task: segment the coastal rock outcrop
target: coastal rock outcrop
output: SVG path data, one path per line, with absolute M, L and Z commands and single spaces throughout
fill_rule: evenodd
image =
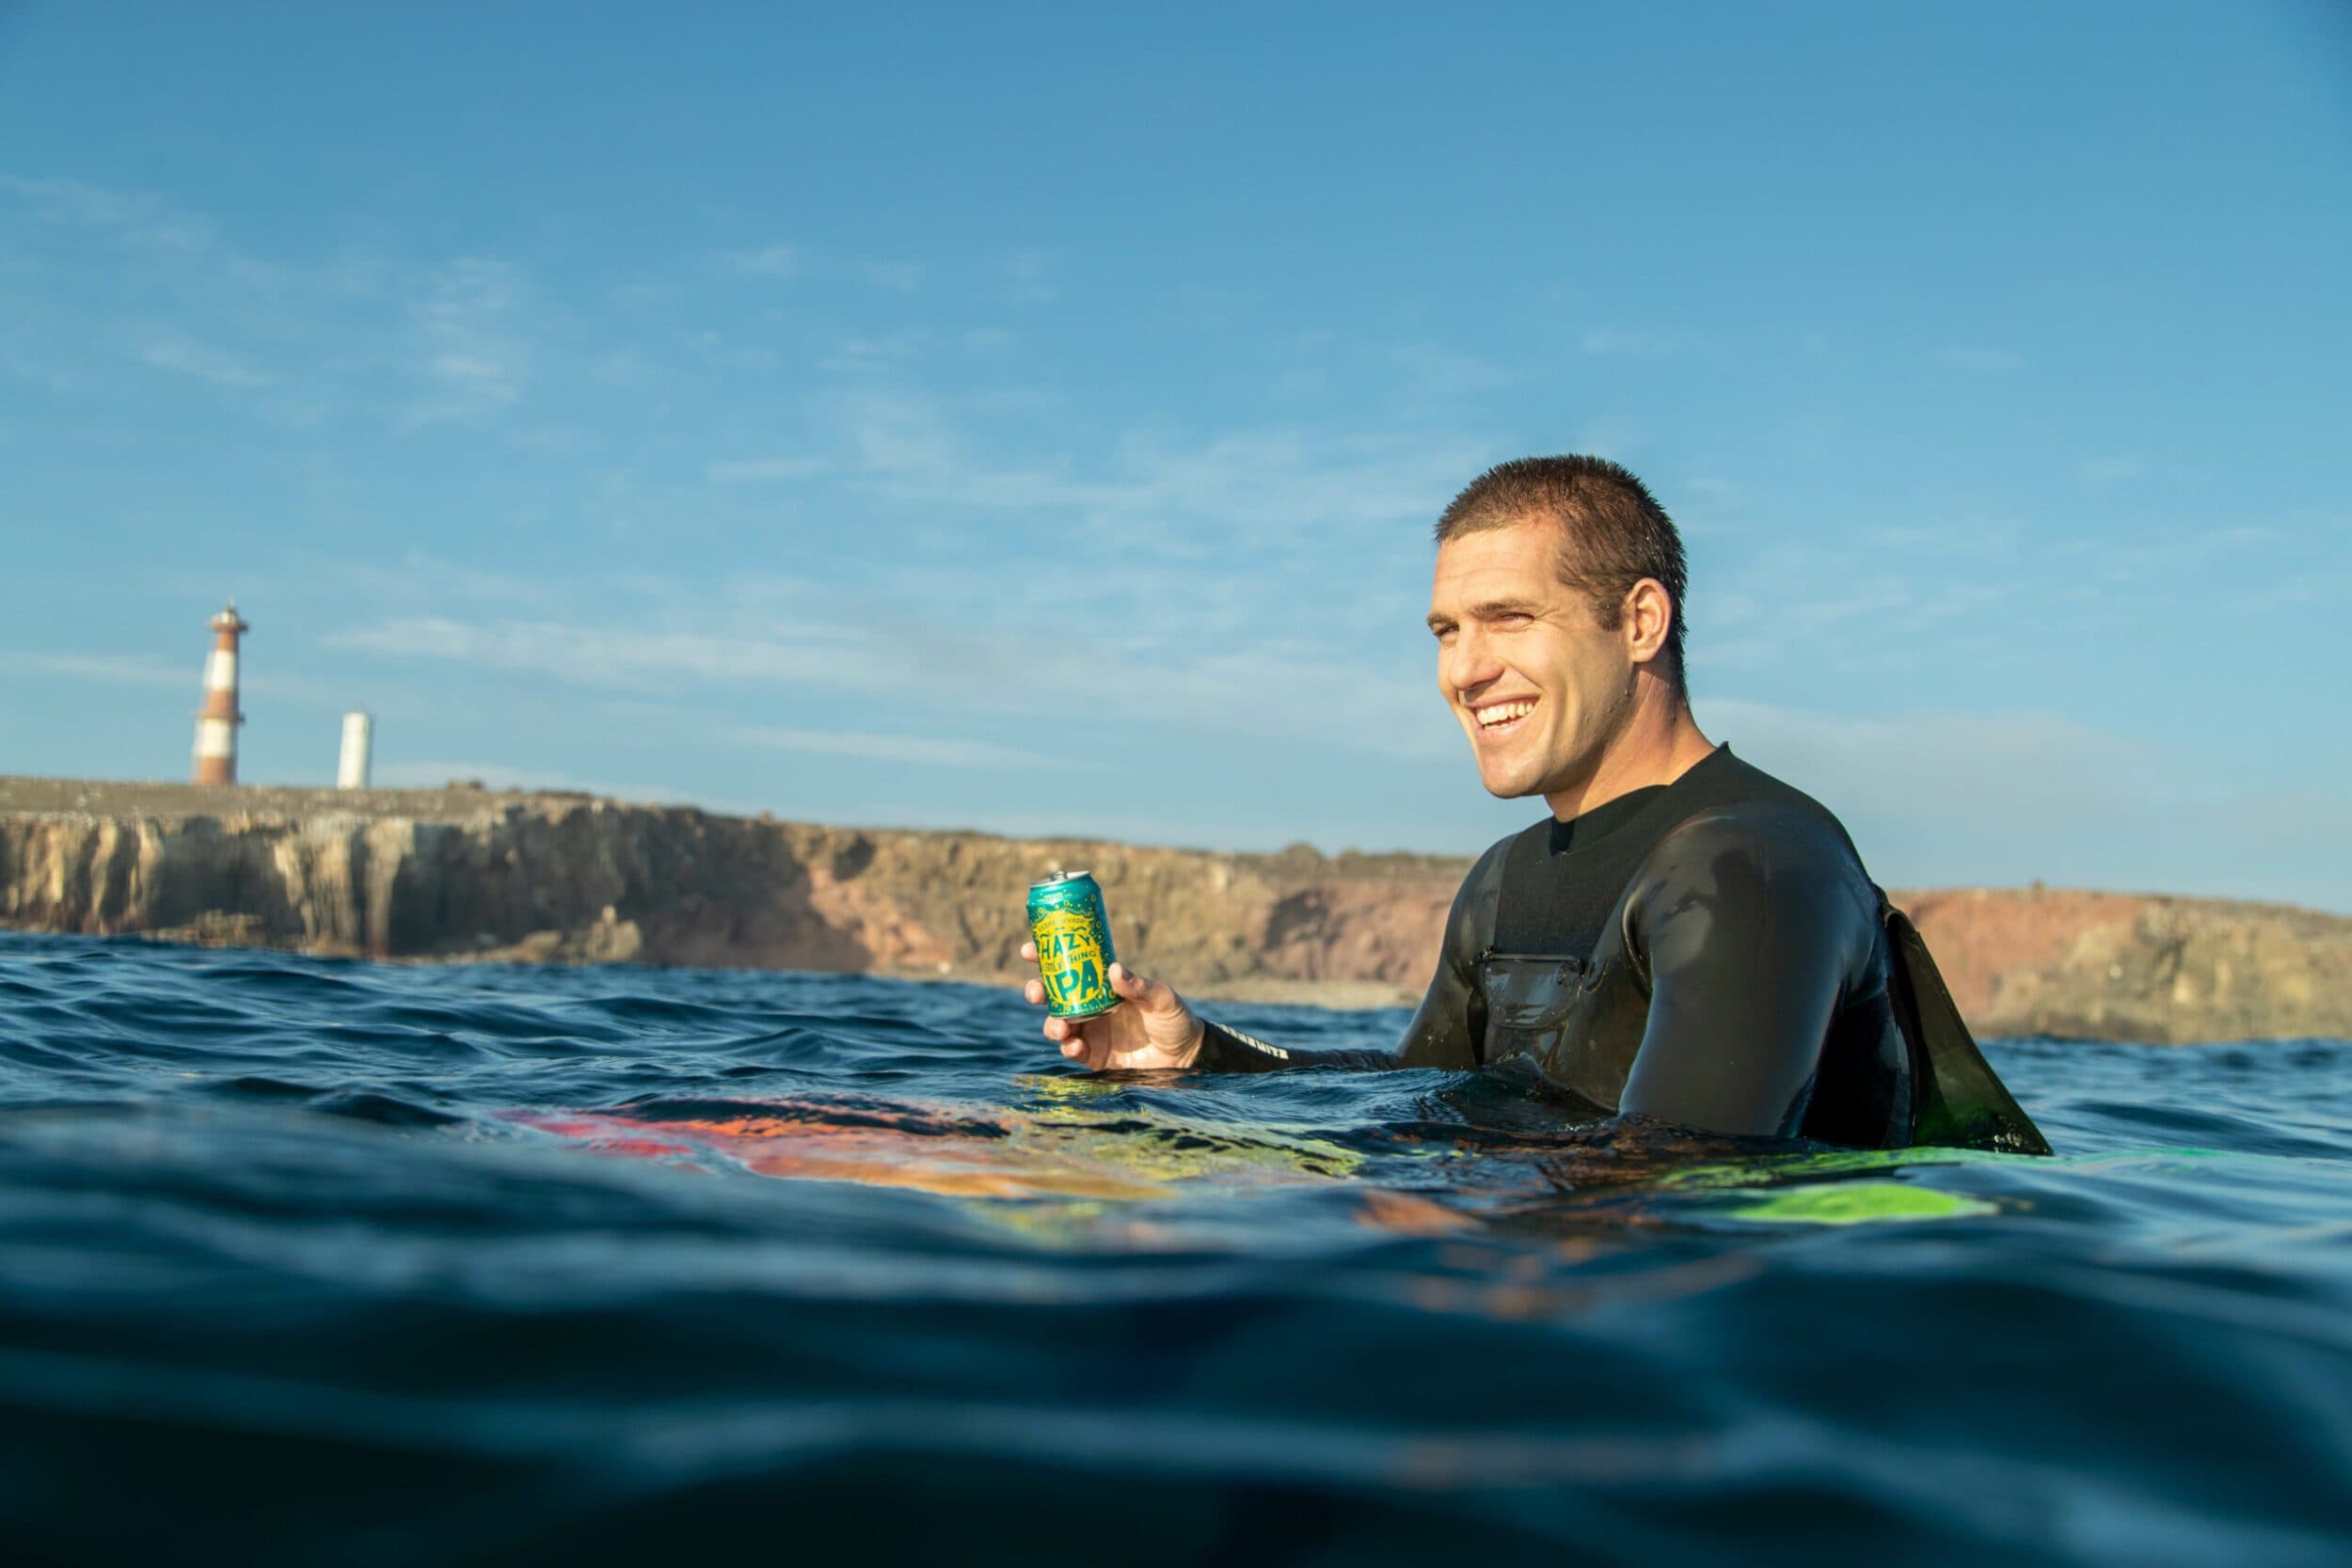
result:
M 1440 856 L 1323 854 L 1304 846 L 1267 855 L 804 824 L 558 795 L 478 790 L 331 792 L 0 779 L 0 924 L 21 928 L 261 945 L 376 958 L 765 967 L 1017 981 L 1025 887 L 1048 868 L 1091 868 L 1106 888 L 1123 955 L 1201 995 L 1367 1006 L 1409 1002 L 1426 983 L 1450 900 L 1467 862 Z M 2157 1042 L 2352 1035 L 2352 919 L 2268 905 L 2036 889 L 1896 894 L 1925 933 L 1973 1026 L 1986 1036 L 2031 1034 Z
M 2025 1035 L 2158 1042 L 2352 1036 L 2352 919 L 2284 906 L 2169 896 L 2038 889 L 1894 893 L 1918 926 L 1973 1029 L 1988 1037 Z

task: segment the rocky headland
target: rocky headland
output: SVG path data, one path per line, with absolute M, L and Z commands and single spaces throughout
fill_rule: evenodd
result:
M 1463 859 L 1409 855 L 1245 854 L 958 832 L 831 827 L 563 795 L 459 789 L 351 792 L 0 778 L 0 925 L 27 929 L 269 946 L 373 958 L 765 967 L 1017 982 L 1025 888 L 1048 868 L 1090 868 L 1104 884 L 1122 955 L 1201 996 L 1362 1006 L 1408 1002 L 1425 984 Z M 1977 1032 L 2157 1042 L 2352 1036 L 2352 919 L 2269 904 L 2040 889 L 1899 892 Z

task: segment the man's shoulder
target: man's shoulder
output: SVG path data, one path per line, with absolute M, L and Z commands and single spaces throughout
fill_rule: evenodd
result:
M 1649 859 L 1729 855 L 1764 866 L 1823 865 L 1861 873 L 1859 857 L 1836 817 L 1808 801 L 1753 799 L 1706 805 L 1677 822 L 1663 834 Z
M 1628 914 L 1635 926 L 1654 914 L 1703 907 L 1719 937 L 1744 930 L 1776 929 L 1792 920 L 1836 946 L 1860 952 L 1878 932 L 1883 897 L 1837 820 L 1805 801 L 1753 799 L 1710 806 L 1677 823 L 1649 853 L 1629 890 Z
M 1695 848 L 1739 852 L 1768 861 L 1804 860 L 1844 863 L 1864 876 L 1860 854 L 1838 816 L 1813 796 L 1730 754 L 1727 746 L 1701 765 L 1707 771 L 1688 803 L 1688 810 L 1662 837 L 1658 847 Z
M 1819 816 L 1844 831 L 1835 813 L 1810 794 L 1733 754 L 1730 747 L 1724 744 L 1685 775 L 1692 803 L 1700 809 L 1735 804 L 1776 805 Z

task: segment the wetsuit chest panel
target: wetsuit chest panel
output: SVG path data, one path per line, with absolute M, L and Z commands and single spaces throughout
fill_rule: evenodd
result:
M 1498 955 L 1488 950 L 1477 959 L 1478 987 L 1486 1017 L 1482 1060 L 1488 1065 L 1522 1055 L 1547 1061 L 1565 1034 L 1581 991 L 1585 965 L 1574 957 L 1530 955 Z
M 1570 956 L 1494 953 L 1490 949 L 1477 960 L 1478 988 L 1486 1011 L 1483 1061 L 1489 1065 L 1523 1056 L 1531 1059 L 1549 1082 L 1571 1090 L 1613 1114 L 1641 1044 L 1647 1003 L 1626 962 L 1593 961 Z

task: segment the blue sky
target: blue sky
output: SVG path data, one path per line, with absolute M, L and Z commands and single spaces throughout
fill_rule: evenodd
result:
M 243 773 L 250 782 L 326 783 L 345 707 L 376 713 L 380 780 L 549 783 L 823 820 L 1094 833 L 1174 844 L 1471 850 L 1532 816 L 1485 797 L 1436 691 L 1424 612 L 1431 518 L 1479 467 L 1526 451 L 1601 451 L 1643 472 L 1687 532 L 1693 696 L 1703 728 L 1829 801 L 1890 884 L 2051 883 L 2263 896 L 2352 911 L 2352 24 L 2325 6 L 1130 8 L 283 8 L 34 6 L 0 10 L 0 515 L 14 593 L 0 647 L 0 771 L 184 777 L 209 614 L 232 594 L 249 620 Z

